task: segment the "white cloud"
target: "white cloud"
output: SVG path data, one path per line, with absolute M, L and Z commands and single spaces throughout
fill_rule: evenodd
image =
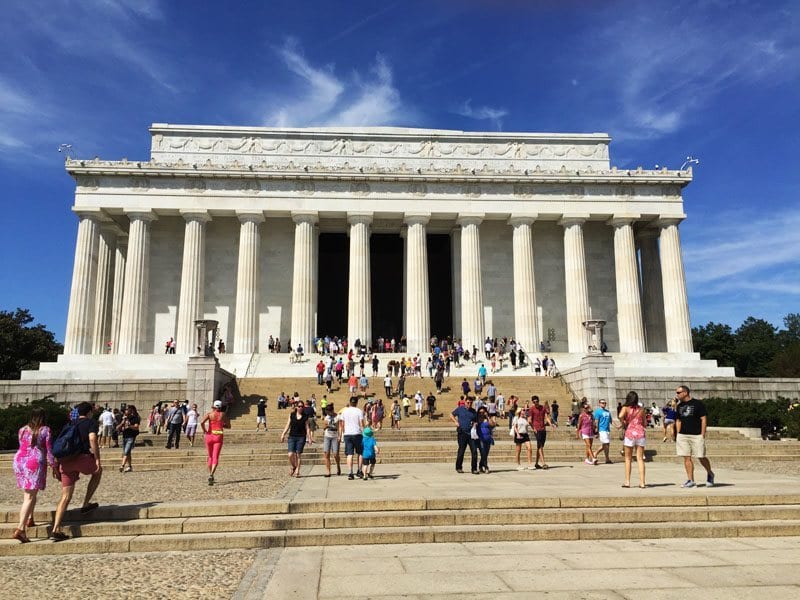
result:
M 295 42 L 290 39 L 279 52 L 287 67 L 300 81 L 292 95 L 279 98 L 275 103 L 276 107 L 269 112 L 264 120 L 266 125 L 283 127 L 298 126 L 335 126 L 339 125 L 362 126 L 394 125 L 406 119 L 411 111 L 404 105 L 399 92 L 393 82 L 392 68 L 383 57 L 378 55 L 366 78 L 355 72 L 349 80 L 337 76 L 333 65 L 321 67 L 312 65 L 303 55 Z
M 736 10 L 723 12 L 717 5 L 698 6 L 693 3 L 671 3 L 662 5 L 643 3 L 636 5 L 633 13 L 600 32 L 597 38 L 605 50 L 591 67 L 595 76 L 606 80 L 616 96 L 615 115 L 605 117 L 617 139 L 639 139 L 656 138 L 679 130 L 695 111 L 704 109 L 711 100 L 741 82 L 769 84 L 799 75 L 795 65 L 800 55 L 791 18 L 782 18 L 779 11 Z
M 800 225 L 800 206 L 787 208 L 778 214 L 764 215 L 741 213 L 720 214 L 704 224 L 702 232 L 683 241 L 687 275 L 690 285 L 700 295 L 713 295 L 739 290 L 753 290 L 761 293 L 770 292 L 795 295 L 800 294 L 800 280 L 787 276 L 793 272 L 800 272 L 800 253 L 798 249 Z
M 492 122 L 496 129 L 502 129 L 502 119 L 509 114 L 509 111 L 503 108 L 494 108 L 487 106 L 482 106 L 473 108 L 471 105 L 471 99 L 467 99 L 455 112 L 462 116 L 478 120 L 488 120 Z

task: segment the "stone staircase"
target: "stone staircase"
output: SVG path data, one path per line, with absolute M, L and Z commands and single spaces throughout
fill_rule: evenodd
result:
M 677 503 L 675 496 L 613 496 L 415 498 L 332 500 L 258 500 L 112 506 L 100 507 L 86 521 L 76 510 L 67 515 L 65 530 L 75 539 L 59 543 L 39 539 L 27 545 L 9 539 L 17 514 L 14 510 L 0 513 L 0 556 L 106 553 L 371 544 L 498 541 L 621 539 L 709 537 L 788 536 L 800 535 L 800 495 L 721 496 L 709 494 L 686 496 Z M 47 533 L 45 525 L 28 530 L 34 538 L 44 538 Z M 35 521 L 46 523 L 51 519 L 51 512 L 37 511 Z

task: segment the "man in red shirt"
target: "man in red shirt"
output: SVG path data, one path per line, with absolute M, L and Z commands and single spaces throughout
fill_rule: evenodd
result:
M 548 467 L 545 461 L 544 452 L 544 447 L 546 440 L 546 425 L 555 426 L 550 417 L 550 410 L 548 406 L 540 404 L 540 398 L 536 395 L 531 396 L 532 405 L 529 409 L 528 417 L 535 436 L 537 452 L 535 469 L 547 469 Z

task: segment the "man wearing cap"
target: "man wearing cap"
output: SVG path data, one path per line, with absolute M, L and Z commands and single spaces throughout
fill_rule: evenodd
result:
M 260 396 L 257 406 L 257 424 L 256 431 L 259 431 L 261 423 L 264 425 L 264 432 L 268 431 L 267 427 L 266 416 L 266 409 L 267 407 L 266 398 Z
M 611 412 L 607 409 L 607 401 L 604 399 L 600 399 L 598 408 L 594 409 L 593 417 L 603 453 L 604 452 L 606 464 L 613 464 L 609 457 L 610 443 Z M 600 453 L 600 448 L 593 456 L 596 460 Z
M 344 441 L 346 460 L 349 471 L 348 480 L 354 480 L 353 467 L 353 456 L 357 455 L 357 471 L 356 476 L 362 478 L 363 450 L 363 440 L 362 435 L 363 429 L 366 424 L 366 419 L 363 411 L 357 406 L 359 397 L 353 396 L 350 399 L 350 405 L 341 411 L 339 418 L 339 441 Z
M 457 425 L 457 434 L 458 448 L 455 467 L 457 473 L 463 473 L 463 461 L 466 448 L 469 446 L 471 454 L 471 472 L 474 474 L 479 474 L 478 467 L 477 446 L 476 441 L 471 436 L 472 425 L 477 422 L 477 414 L 473 407 L 473 398 L 467 397 L 465 401 L 465 406 L 458 406 L 450 415 L 451 421 Z

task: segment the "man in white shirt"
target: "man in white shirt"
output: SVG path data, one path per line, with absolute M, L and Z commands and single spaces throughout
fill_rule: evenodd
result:
M 110 408 L 106 407 L 99 417 L 100 424 L 98 446 L 102 448 L 110 448 L 115 422 L 113 413 Z
M 357 455 L 357 471 L 356 476 L 362 479 L 363 449 L 362 431 L 366 423 L 364 412 L 357 406 L 358 402 L 358 398 L 354 396 L 350 398 L 350 406 L 341 411 L 339 423 L 339 439 L 344 441 L 346 460 L 349 471 L 348 480 L 354 480 L 353 467 L 353 454 Z

